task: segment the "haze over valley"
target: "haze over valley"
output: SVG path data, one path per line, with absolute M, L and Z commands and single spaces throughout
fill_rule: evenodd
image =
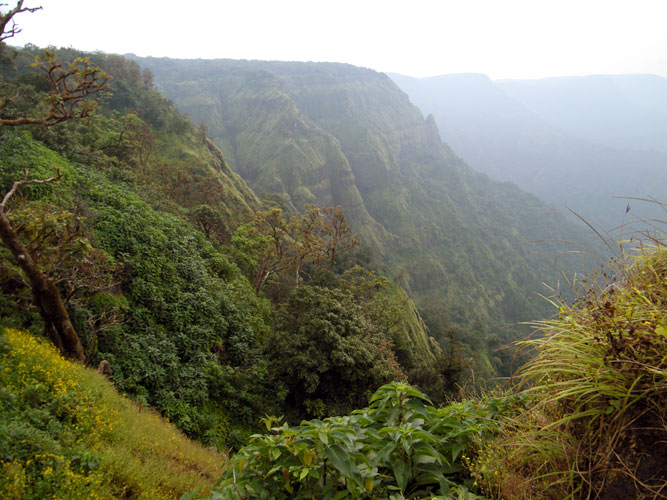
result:
M 194 5 L 120 0 L 103 9 L 63 0 L 54 5 L 17 0 L 0 6 L 0 498 L 225 499 L 529 500 L 667 498 L 666 442 L 667 353 L 667 64 L 664 2 L 491 0 L 395 2 L 204 2 Z

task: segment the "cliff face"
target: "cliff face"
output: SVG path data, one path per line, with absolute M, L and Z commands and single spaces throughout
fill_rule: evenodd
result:
M 232 168 L 242 176 L 260 196 L 278 198 L 283 204 L 300 210 L 304 203 L 343 206 L 354 229 L 392 271 L 396 279 L 413 295 L 436 335 L 454 325 L 463 331 L 463 336 L 487 346 L 486 331 L 501 332 L 502 341 L 513 335 L 503 328 L 506 323 L 542 316 L 549 310 L 536 293 L 554 274 L 554 260 L 560 249 L 554 239 L 584 240 L 588 237 L 539 200 L 510 184 L 496 183 L 471 169 L 441 141 L 433 117 L 424 119 L 421 113 L 386 75 L 342 64 L 239 61 L 183 61 L 151 58 L 138 60 L 154 72 L 157 84 L 176 105 L 194 119 L 208 124 L 211 138 L 223 151 Z M 532 240 L 552 241 L 538 246 Z

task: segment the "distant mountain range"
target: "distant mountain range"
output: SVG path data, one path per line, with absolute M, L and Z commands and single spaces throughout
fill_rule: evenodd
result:
M 635 217 L 664 217 L 664 211 L 655 205 L 613 197 L 654 197 L 664 201 L 667 197 L 667 79 L 648 75 L 602 76 L 578 77 L 522 81 L 491 81 L 486 75 L 474 74 L 446 75 L 420 79 L 393 74 L 392 78 L 425 114 L 433 114 L 444 141 L 474 168 L 496 179 L 510 181 L 554 204 L 561 210 L 571 209 L 607 230 Z M 628 202 L 632 208 L 630 214 L 624 215 Z
M 302 210 L 305 203 L 342 205 L 353 228 L 377 259 L 415 299 L 433 334 L 440 339 L 452 328 L 492 367 L 507 370 L 509 361 L 500 359 L 489 349 L 517 338 L 517 332 L 506 325 L 550 315 L 552 307 L 537 294 L 546 291 L 542 282 L 555 283 L 562 260 L 557 260 L 566 245 L 556 240 L 571 240 L 594 246 L 591 234 L 557 214 L 549 205 L 511 184 L 495 182 L 470 168 L 441 140 L 433 117 L 425 118 L 392 81 L 382 73 L 343 64 L 213 60 L 136 59 L 153 72 L 157 86 L 196 122 L 207 123 L 210 138 L 221 148 L 229 165 L 238 172 L 258 195 L 291 210 Z

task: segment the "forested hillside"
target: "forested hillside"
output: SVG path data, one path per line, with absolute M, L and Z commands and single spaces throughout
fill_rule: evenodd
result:
M 533 195 L 473 170 L 442 141 L 434 115 L 425 118 L 387 75 L 345 64 L 210 60 L 144 59 L 66 49 L 7 46 L 22 31 L 14 17 L 42 10 L 19 1 L 0 7 L 0 499 L 249 499 L 527 500 L 667 498 L 667 424 L 667 259 L 663 202 L 654 202 L 655 219 L 610 240 L 571 221 Z M 489 113 L 516 113 L 524 127 L 552 145 L 553 130 L 492 89 L 486 94 Z M 659 189 L 665 175 L 644 165 L 636 180 Z M 646 102 L 635 93 L 628 102 Z M 473 82 L 488 90 L 487 79 Z
M 117 389 L 156 409 L 190 436 L 221 449 L 240 445 L 266 412 L 286 414 L 293 419 L 346 412 L 362 405 L 377 386 L 398 378 L 420 384 L 439 401 L 455 393 L 461 380 L 462 363 L 455 342 L 433 343 L 414 305 L 401 288 L 372 266 L 339 206 L 312 206 L 302 214 L 259 200 L 240 177 L 230 169 L 223 153 L 154 88 L 151 73 L 117 55 L 92 55 L 90 60 L 72 49 L 43 54 L 34 47 L 17 53 L 4 71 L 0 140 L 2 209 L 7 221 L 4 234 L 25 246 L 18 254 L 11 244 L 0 248 L 2 266 L 0 275 L 2 324 L 48 336 L 68 355 L 94 366 L 105 360 Z M 80 347 L 61 345 L 62 335 L 34 282 L 27 278 L 19 253 L 28 254 L 60 296 Z M 48 107 L 49 95 L 70 95 L 43 75 L 67 73 L 68 86 L 94 81 L 100 91 L 66 109 Z
M 261 196 L 277 200 L 282 206 L 302 210 L 304 203 L 343 205 L 352 226 L 391 275 L 414 297 L 434 336 L 441 340 L 452 332 L 476 352 L 486 373 L 509 370 L 509 360 L 493 349 L 518 337 L 513 323 L 550 314 L 550 306 L 537 293 L 548 293 L 542 282 L 554 285 L 566 260 L 555 261 L 562 251 L 571 249 L 562 240 L 573 241 L 592 249 L 596 244 L 587 233 L 553 213 L 552 208 L 510 184 L 499 184 L 472 170 L 442 142 L 432 116 L 426 119 L 386 75 L 348 65 L 216 60 L 196 60 L 136 59 L 152 71 L 159 86 L 181 111 L 208 127 L 209 136 L 222 149 L 231 167 Z
M 667 192 L 667 156 L 662 146 L 667 142 L 667 114 L 662 103 L 667 87 L 663 78 L 636 75 L 549 79 L 530 81 L 491 81 L 486 75 L 460 74 L 419 79 L 393 74 L 393 79 L 425 113 L 432 113 L 444 140 L 473 167 L 498 180 L 510 181 L 550 202 L 566 214 L 570 208 L 605 231 L 638 217 L 649 219 L 662 216 L 661 211 L 656 205 L 613 197 L 655 197 L 661 201 Z M 629 201 L 632 211 L 624 216 Z

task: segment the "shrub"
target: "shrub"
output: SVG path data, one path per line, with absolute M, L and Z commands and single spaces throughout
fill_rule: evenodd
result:
M 306 421 L 293 428 L 272 416 L 264 419 L 268 434 L 252 436 L 250 444 L 232 458 L 231 465 L 223 475 L 220 486 L 214 490 L 211 500 L 254 498 L 275 499 L 409 498 L 468 499 L 472 500 L 482 498 L 475 493 L 476 485 L 466 466 L 476 454 L 484 440 L 498 431 L 496 415 L 510 406 L 508 398 L 498 398 L 476 403 L 470 401 L 436 409 L 422 393 L 407 384 L 395 382 L 380 388 L 371 398 L 369 407 L 346 416 Z

